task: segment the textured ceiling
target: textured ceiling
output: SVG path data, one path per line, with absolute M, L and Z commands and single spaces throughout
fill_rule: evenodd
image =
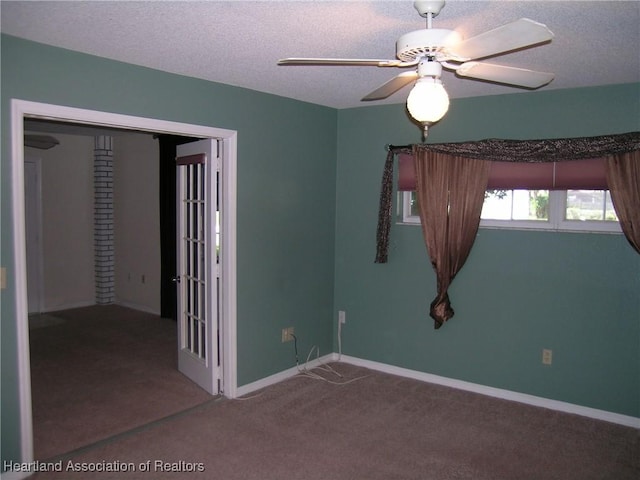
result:
M 395 41 L 402 34 L 425 27 L 425 20 L 414 10 L 412 1 L 149 1 L 143 2 L 125 1 L 46 2 L 1 0 L 1 32 L 11 35 L 64 48 L 174 73 L 247 88 L 336 108 L 405 102 L 409 86 L 380 102 L 360 102 L 362 97 L 402 71 L 394 68 L 329 66 L 276 66 L 279 58 L 292 57 L 395 58 Z M 455 29 L 467 38 L 523 17 L 546 24 L 556 35 L 551 43 L 492 58 L 491 63 L 554 72 L 556 77 L 544 90 L 634 82 L 640 82 L 640 1 L 449 1 L 433 22 L 434 28 Z M 518 88 L 459 78 L 447 71 L 442 77 L 451 98 L 514 93 L 526 91 Z

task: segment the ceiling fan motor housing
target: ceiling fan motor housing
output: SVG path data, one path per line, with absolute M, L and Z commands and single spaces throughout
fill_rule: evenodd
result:
M 449 54 L 449 49 L 462 41 L 462 37 L 458 32 L 445 29 L 423 29 L 410 32 L 400 37 L 396 43 L 396 55 L 398 59 L 407 62 L 412 62 L 424 56 L 433 56 L 439 61 L 446 61 L 454 56 Z
M 419 78 L 427 77 L 431 77 L 437 79 L 441 77 L 442 73 L 442 65 L 438 62 L 431 59 L 427 57 L 421 59 L 418 65 L 417 72 Z

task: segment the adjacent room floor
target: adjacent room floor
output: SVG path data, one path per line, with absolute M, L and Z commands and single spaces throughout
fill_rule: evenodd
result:
M 115 305 L 106 305 L 74 309 L 30 316 L 30 347 L 35 459 L 43 460 L 78 449 L 112 436 L 152 422 L 208 401 L 214 398 L 177 371 L 177 339 L 176 324 L 173 320 Z

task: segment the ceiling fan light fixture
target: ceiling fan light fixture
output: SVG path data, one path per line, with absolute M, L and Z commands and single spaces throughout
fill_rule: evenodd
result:
M 447 113 L 449 106 L 449 97 L 439 78 L 433 77 L 422 77 L 417 80 L 415 85 L 409 94 L 407 100 L 407 109 L 410 115 L 425 128 L 437 122 Z
M 354 65 L 403 68 L 417 65 L 415 71 L 401 73 L 361 99 L 362 101 L 383 100 L 418 79 L 407 100 L 407 109 L 410 116 L 422 125 L 425 139 L 429 126 L 440 120 L 448 110 L 449 98 L 440 80 L 443 68 L 456 72 L 457 76 L 525 88 L 534 89 L 545 85 L 553 80 L 554 74 L 513 67 L 473 61 L 547 43 L 555 37 L 545 25 L 526 18 L 520 19 L 466 39 L 454 30 L 432 28 L 432 21 L 445 5 L 445 0 L 416 0 L 413 5 L 420 15 L 428 20 L 425 28 L 402 35 L 396 42 L 396 60 L 328 58 L 289 58 L 278 61 L 280 65 Z

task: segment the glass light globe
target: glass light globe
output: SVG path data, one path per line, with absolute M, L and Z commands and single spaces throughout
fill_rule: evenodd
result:
M 414 87 L 409 94 L 407 101 L 407 109 L 412 117 L 423 125 L 428 126 L 440 120 L 446 113 L 449 107 L 449 97 L 440 80 L 433 77 L 423 77 L 418 79 Z

